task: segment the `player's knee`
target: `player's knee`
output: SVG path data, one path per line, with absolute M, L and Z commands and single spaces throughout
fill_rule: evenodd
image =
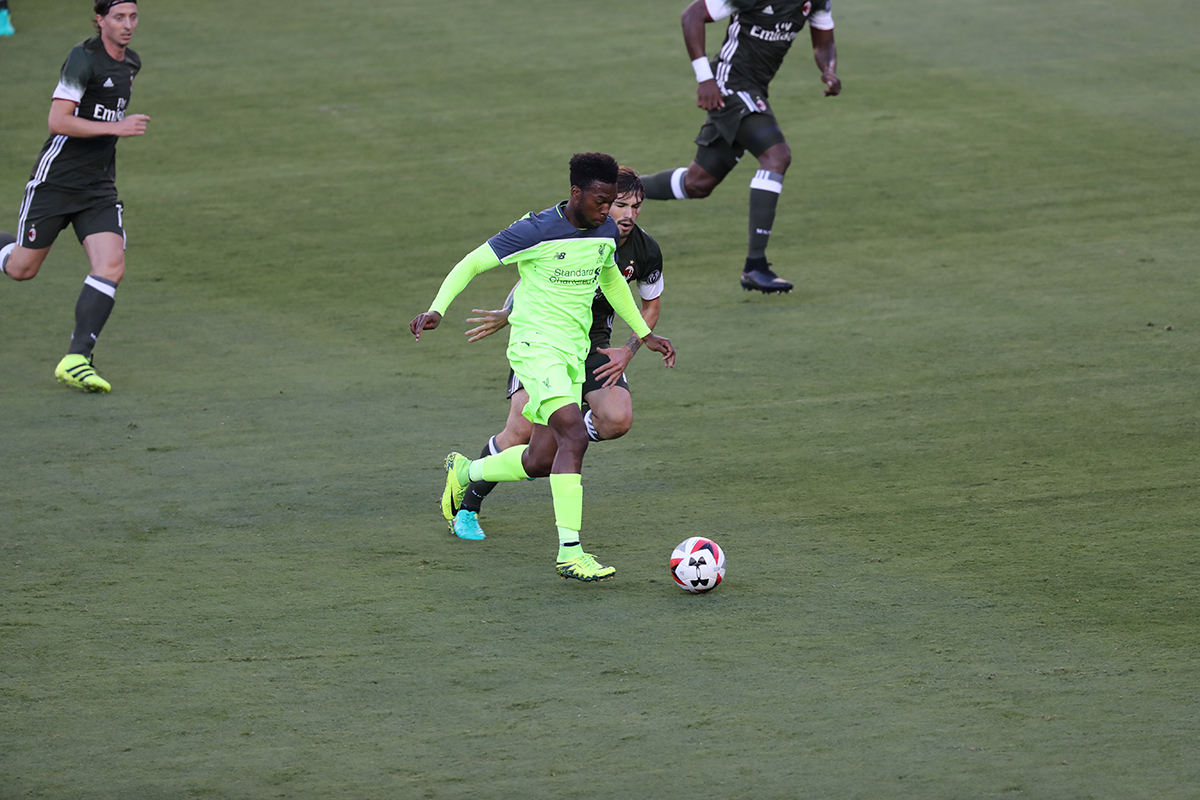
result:
M 622 410 L 604 417 L 595 419 L 596 428 L 602 439 L 609 440 L 619 438 L 629 432 L 632 426 L 632 410 Z
M 684 184 L 685 191 L 689 199 L 702 199 L 708 197 L 719 182 L 719 180 L 709 176 L 694 177 L 690 175 L 685 177 Z
M 529 443 L 532 432 L 532 424 L 520 425 L 515 425 L 511 423 L 500 433 L 496 435 L 495 439 L 496 445 L 501 451 L 511 447 Z
M 17 249 L 10 257 L 5 266 L 5 273 L 12 279 L 18 281 L 30 280 L 36 276 L 44 259 L 44 254 L 34 250 L 34 257 L 27 257 L 30 251 Z
M 760 166 L 764 169 L 783 175 L 792 163 L 792 153 L 789 145 L 784 142 L 770 148 L 759 157 Z
M 102 277 L 118 285 L 123 278 L 125 270 L 125 264 L 123 254 L 120 258 L 116 257 L 99 261 L 92 266 L 92 274 L 98 277 Z

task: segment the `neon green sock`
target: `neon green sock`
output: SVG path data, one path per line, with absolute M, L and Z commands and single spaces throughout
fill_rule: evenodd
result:
M 559 537 L 559 546 L 558 561 L 565 561 L 578 557 L 583 553 L 580 541 L 580 533 L 582 522 L 583 491 L 580 474 L 551 474 L 550 479 L 555 514 Z
M 497 454 L 473 461 L 470 466 L 469 475 L 470 481 L 483 480 L 491 482 L 503 482 L 524 480 L 529 477 L 522 466 L 521 458 L 528 445 L 519 445 L 507 449 Z

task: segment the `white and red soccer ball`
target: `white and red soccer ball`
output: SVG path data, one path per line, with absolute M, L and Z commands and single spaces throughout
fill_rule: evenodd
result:
M 687 539 L 678 545 L 671 554 L 670 565 L 672 578 L 678 586 L 692 593 L 702 593 L 710 591 L 720 584 L 723 579 L 726 567 L 724 551 L 713 541 L 705 537 L 695 536 Z

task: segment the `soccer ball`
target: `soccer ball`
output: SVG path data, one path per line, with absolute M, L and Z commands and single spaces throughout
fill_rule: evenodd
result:
M 678 586 L 692 593 L 702 593 L 710 591 L 722 582 L 726 569 L 724 552 L 713 540 L 704 537 L 696 536 L 687 539 L 679 544 L 671 554 L 670 565 L 672 578 Z

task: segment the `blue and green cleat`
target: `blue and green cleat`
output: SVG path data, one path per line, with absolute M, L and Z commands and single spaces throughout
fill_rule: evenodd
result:
M 458 538 L 466 540 L 483 540 L 486 535 L 479 524 L 477 512 L 460 509 L 455 516 L 450 526 L 452 531 Z
M 454 520 L 460 509 L 465 492 L 469 484 L 468 472 L 471 461 L 461 454 L 456 452 L 451 452 L 445 457 L 446 483 L 441 502 L 442 514 L 451 531 L 454 532 Z

